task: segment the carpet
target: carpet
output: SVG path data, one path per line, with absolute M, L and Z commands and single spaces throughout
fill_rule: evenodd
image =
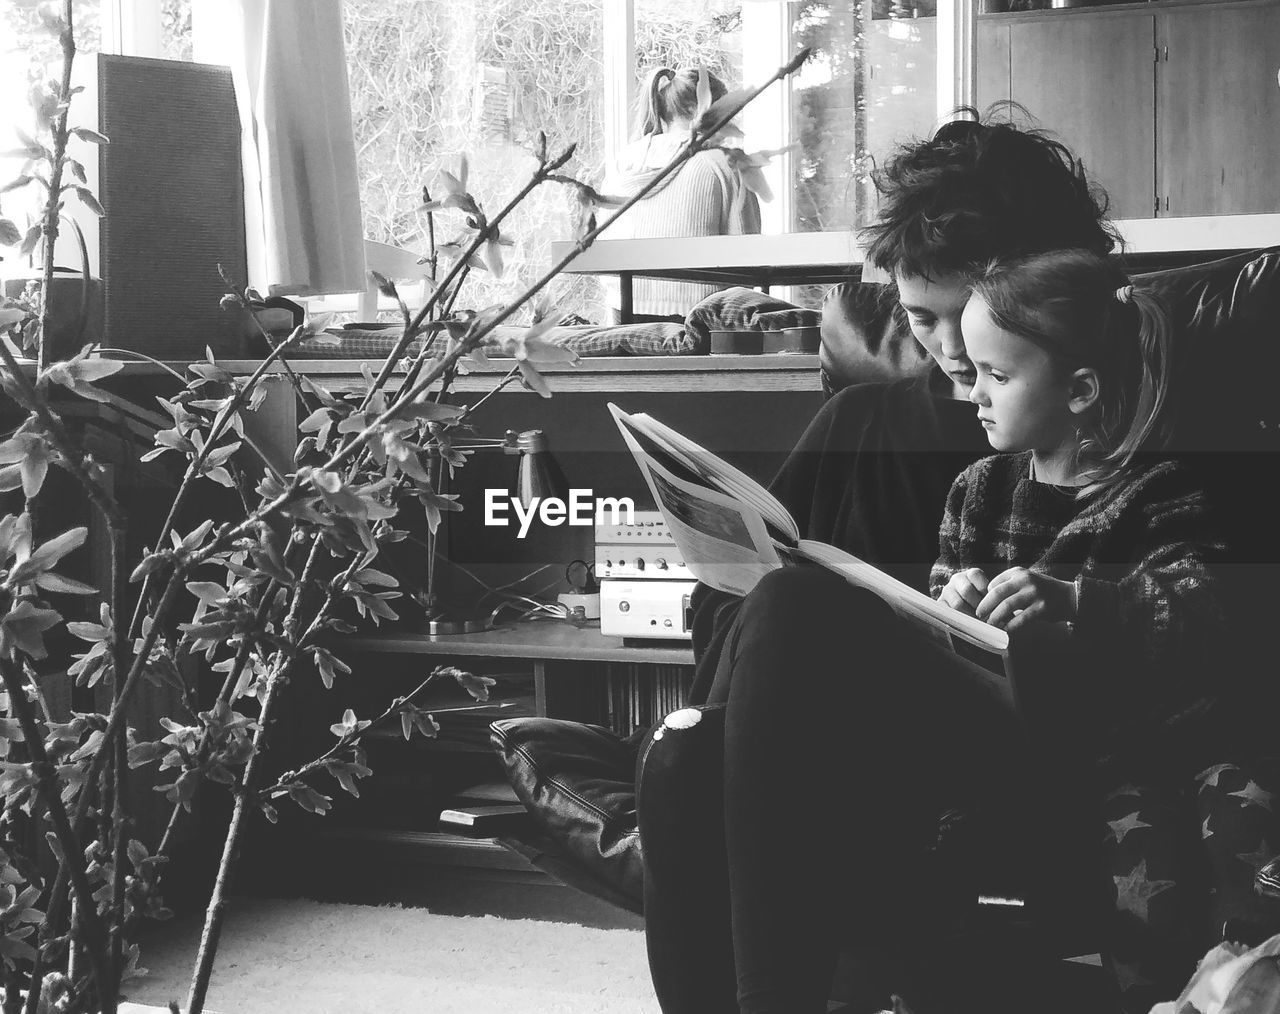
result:
M 208 996 L 208 1009 L 226 1014 L 313 1014 L 395 1014 L 402 1011 L 429 1014 L 659 1014 L 647 969 L 643 934 L 635 930 L 590 928 L 566 923 L 438 915 L 424 909 L 323 903 L 304 899 L 254 899 L 235 900 L 228 914 Z M 185 1000 L 202 922 L 194 918 L 163 924 L 142 939 L 142 964 L 150 974 L 125 984 L 129 1000 L 158 1005 Z

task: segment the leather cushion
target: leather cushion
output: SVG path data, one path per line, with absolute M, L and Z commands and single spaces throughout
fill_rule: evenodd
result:
M 489 736 L 518 798 L 526 806 L 540 830 L 608 888 L 596 889 L 592 881 L 571 881 L 571 885 L 638 913 L 642 912 L 643 875 L 636 816 L 636 764 L 640 737 L 625 739 L 601 726 L 541 717 L 522 717 L 492 722 Z M 552 875 L 570 882 L 555 869 L 547 868 Z

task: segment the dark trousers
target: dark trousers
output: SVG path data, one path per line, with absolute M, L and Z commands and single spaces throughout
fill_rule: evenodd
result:
M 800 568 L 771 573 L 746 597 L 721 655 L 708 703 L 724 705 L 723 743 L 709 743 L 661 781 L 643 766 L 677 740 L 654 744 L 642 756 L 638 813 L 645 858 L 646 939 L 655 986 L 664 1014 L 825 1012 L 837 945 L 851 936 L 869 942 L 901 937 L 928 948 L 947 928 L 939 903 L 956 885 L 937 881 L 924 859 L 937 834 L 939 814 L 953 807 L 1003 814 L 1006 829 L 998 848 L 1016 866 L 1047 836 L 1076 858 L 1089 847 L 1049 826 L 1063 811 L 1041 805 L 1062 782 L 1009 711 L 963 672 L 951 671 L 944 657 L 919 646 L 880 600 L 821 569 Z M 926 1010 L 928 985 L 912 1000 Z M 663 730 L 666 737 L 687 736 L 695 730 Z

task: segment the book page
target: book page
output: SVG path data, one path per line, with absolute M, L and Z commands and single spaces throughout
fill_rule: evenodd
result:
M 743 472 L 678 432 L 644 413 L 626 413 L 611 402 L 608 407 L 621 429 L 639 436 L 645 453 L 654 456 L 655 448 L 674 459 L 679 468 L 671 468 L 671 461 L 662 462 L 672 471 L 686 470 L 709 485 L 743 502 L 763 518 L 788 545 L 799 541 L 799 529 L 794 519 L 782 504 L 759 483 Z
M 881 596 L 898 614 L 918 628 L 925 627 L 924 633 L 938 641 L 949 641 L 956 654 L 964 654 L 964 648 L 953 643 L 957 638 L 971 645 L 974 649 L 1007 656 L 1009 640 L 1008 633 L 983 621 L 942 604 L 924 593 L 896 579 L 853 555 L 829 545 L 803 539 L 794 551 L 797 556 L 809 559 L 843 576 L 852 583 L 866 588 Z
M 723 592 L 745 596 L 766 573 L 783 565 L 761 516 L 749 506 L 722 492 L 677 474 L 643 451 L 632 432 L 623 427 L 623 436 L 637 461 L 686 566 L 702 582 Z

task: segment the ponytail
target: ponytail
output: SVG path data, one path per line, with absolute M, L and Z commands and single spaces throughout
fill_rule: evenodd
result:
M 663 132 L 664 122 L 670 118 L 670 103 L 664 100 L 663 90 L 669 89 L 677 74 L 673 69 L 664 66 L 654 69 L 649 75 L 637 98 L 637 106 L 635 132 L 640 137 Z
M 648 74 L 636 100 L 634 132 L 639 138 L 664 132 L 667 124 L 679 117 L 692 118 L 698 110 L 698 82 L 703 73 L 707 77 L 713 102 L 727 93 L 727 87 L 716 74 L 695 67 L 676 70 L 663 66 L 654 69 Z
M 1167 444 L 1170 424 L 1171 324 L 1163 303 L 1150 293 L 1136 289 L 1127 281 L 1115 291 L 1102 336 L 1104 344 L 1114 350 L 1112 377 L 1104 377 L 1104 390 L 1093 432 L 1081 437 L 1082 474 L 1090 479 L 1093 488 L 1110 486 L 1119 481 L 1139 451 L 1160 449 Z M 1113 390 L 1105 391 L 1108 380 Z

